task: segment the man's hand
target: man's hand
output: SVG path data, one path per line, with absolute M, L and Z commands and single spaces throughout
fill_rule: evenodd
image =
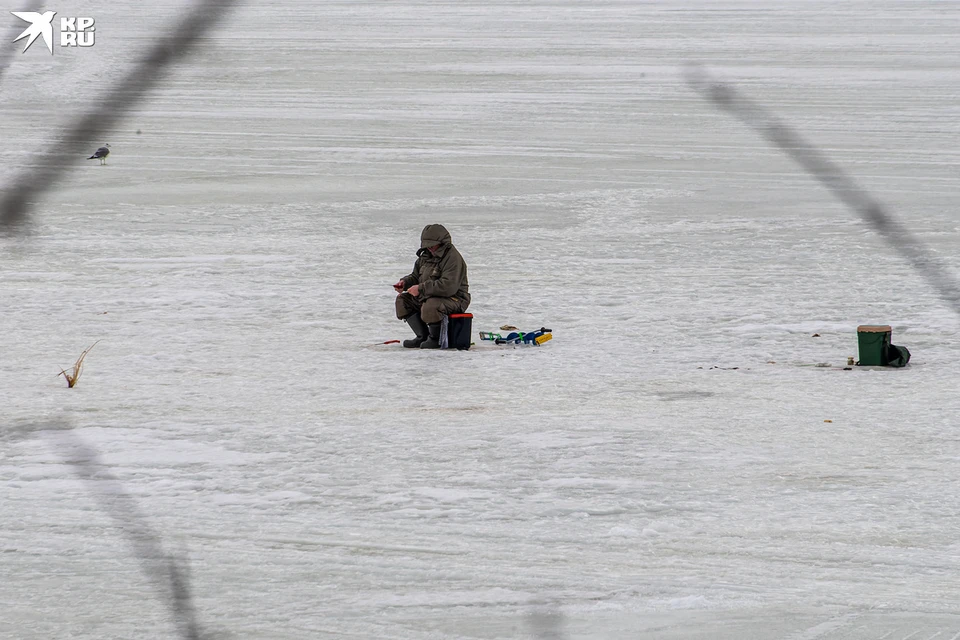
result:
M 407 293 L 408 293 L 416 298 L 419 294 L 419 284 L 411 286 L 408 290 L 407 288 Z
M 405 283 L 401 278 L 401 280 L 394 284 L 393 287 L 397 293 L 401 293 L 404 289 L 405 285 Z

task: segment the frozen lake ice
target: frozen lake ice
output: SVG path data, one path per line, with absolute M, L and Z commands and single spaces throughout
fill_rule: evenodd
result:
M 65 181 L 38 202 L 27 236 L 0 239 L 3 435 L 0 439 L 0 639 L 175 638 L 174 625 L 129 550 L 123 532 L 67 465 L 55 434 L 8 437 L 26 425 L 63 420 L 95 448 L 171 551 L 187 553 L 202 626 L 235 638 L 855 639 L 960 637 L 960 499 L 954 480 L 960 459 L 958 318 L 880 238 L 797 167 L 735 120 L 714 110 L 683 82 L 682 65 L 699 61 L 778 113 L 849 171 L 959 273 L 960 12 L 945 2 L 561 2 L 298 2 L 242 5 L 105 140 L 93 140 Z M 77 112 L 90 106 L 187 2 L 118 2 L 50 7 L 97 19 L 97 44 L 91 49 L 16 52 L 0 83 L 0 131 L 6 152 L 0 187 L 35 164 Z M 421 354 L 379 344 L 410 331 L 393 317 L 393 281 L 410 270 L 423 224 L 446 224 L 470 268 L 474 330 L 552 327 L 555 339 L 541 348 Z M 880 323 L 914 354 L 906 370 L 841 370 L 856 348 L 856 325 Z M 56 375 L 97 339 L 76 389 Z M 84 158 L 107 141 L 112 152 L 105 167 Z

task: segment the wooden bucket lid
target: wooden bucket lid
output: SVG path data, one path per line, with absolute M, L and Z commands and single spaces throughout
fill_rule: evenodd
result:
M 887 325 L 860 325 L 857 329 L 858 333 L 864 332 L 867 333 L 883 333 L 892 332 L 891 326 Z

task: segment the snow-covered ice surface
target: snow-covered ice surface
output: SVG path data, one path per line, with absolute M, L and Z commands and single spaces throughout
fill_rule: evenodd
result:
M 567 2 L 299 1 L 250 3 L 237 11 L 108 138 L 112 152 L 106 167 L 79 157 L 67 180 L 38 204 L 29 237 L 3 240 L 0 252 L 0 392 L 5 432 L 43 421 L 66 420 L 100 455 L 171 550 L 189 555 L 199 617 L 204 626 L 240 639 L 353 638 L 788 639 L 957 638 L 960 633 L 959 320 L 879 237 L 784 157 L 684 85 L 681 65 L 699 61 L 784 117 L 845 167 L 958 272 L 960 167 L 960 11 L 950 2 Z M 117 525 L 72 473 L 54 433 L 0 437 L 0 638 L 171 638 L 175 629 Z M 0 85 L 1 184 L 8 184 L 84 108 L 134 62 L 159 27 L 183 13 L 186 2 L 117 2 L 50 7 L 98 20 L 94 49 L 18 52 Z M 475 330 L 549 325 L 556 338 L 542 348 L 423 353 L 374 344 L 409 333 L 393 316 L 392 282 L 409 271 L 423 224 L 445 223 L 470 267 Z M 914 360 L 906 370 L 841 370 L 855 350 L 857 324 L 893 324 L 895 343 L 910 347 Z M 97 339 L 76 389 L 56 375 Z

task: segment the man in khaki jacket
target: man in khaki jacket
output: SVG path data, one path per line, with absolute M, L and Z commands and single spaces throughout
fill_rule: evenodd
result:
M 470 299 L 466 265 L 461 255 L 452 243 L 450 233 L 440 224 L 426 225 L 421 234 L 421 247 L 412 272 L 402 278 L 393 286 L 398 293 L 396 300 L 397 317 L 406 321 L 416 334 L 415 338 L 403 341 L 403 346 L 409 348 L 438 349 L 442 316 L 465 311 L 470 303 Z

